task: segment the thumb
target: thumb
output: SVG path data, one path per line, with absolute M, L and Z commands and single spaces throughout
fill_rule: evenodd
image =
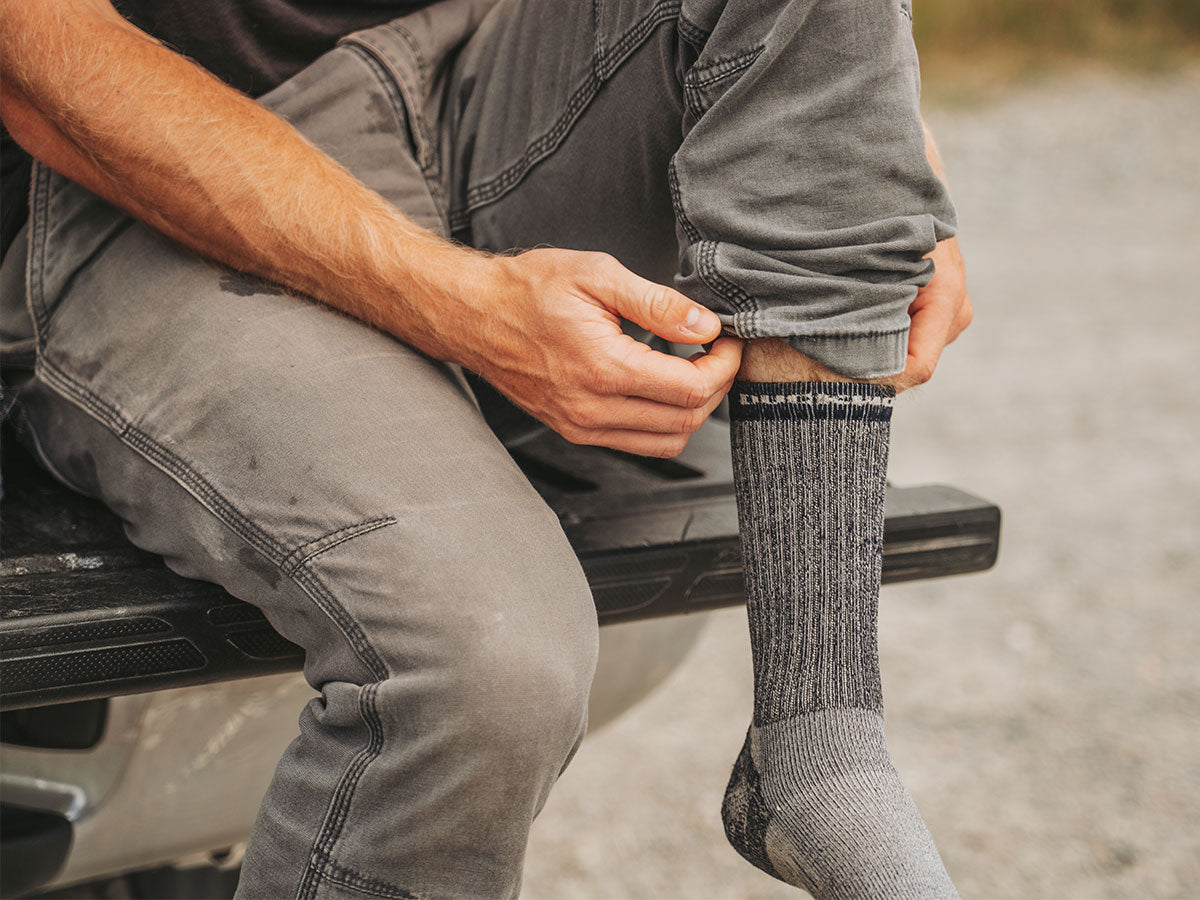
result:
M 612 309 L 623 317 L 650 331 L 657 336 L 676 343 L 691 344 L 707 343 L 720 335 L 721 322 L 714 313 L 671 288 L 642 278 L 617 263 L 613 272 L 613 292 L 610 297 Z

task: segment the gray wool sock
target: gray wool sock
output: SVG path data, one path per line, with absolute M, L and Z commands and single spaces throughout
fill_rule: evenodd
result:
M 851 898 L 958 898 L 929 832 L 894 767 L 884 740 L 876 636 L 877 601 L 880 582 L 884 495 L 893 389 L 861 384 L 736 382 L 730 393 L 733 459 L 754 666 L 755 716 L 727 789 L 722 812 L 728 840 L 753 865 L 824 900 Z

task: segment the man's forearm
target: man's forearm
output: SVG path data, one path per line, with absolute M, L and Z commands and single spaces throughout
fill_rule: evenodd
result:
M 107 4 L 87 1 L 67 4 L 4 2 L 1 46 L 4 122 L 14 137 L 35 157 L 185 245 L 223 263 L 285 284 L 382 328 L 443 359 L 453 356 L 431 324 L 434 310 L 442 322 L 477 291 L 457 291 L 452 303 L 446 289 L 482 276 L 484 258 L 420 228 L 314 146 L 280 118 L 125 22 Z

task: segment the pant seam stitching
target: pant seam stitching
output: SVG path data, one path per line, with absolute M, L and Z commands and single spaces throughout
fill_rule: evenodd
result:
M 331 620 L 350 644 L 359 660 L 376 681 L 366 686 L 360 696 L 360 714 L 371 735 L 367 747 L 356 756 L 339 779 L 297 894 L 300 899 L 313 897 L 321 878 L 316 853 L 329 851 L 340 836 L 354 789 L 366 768 L 380 753 L 383 741 L 382 726 L 374 701 L 379 681 L 387 677 L 389 671 L 359 625 L 307 563 L 290 573 L 291 578 Z M 278 566 L 283 555 L 281 545 L 251 522 L 187 463 L 135 427 L 117 411 L 42 357 L 38 362 L 38 375 L 54 390 L 89 413 L 121 440 L 195 496 L 207 509 L 243 540 Z
M 419 132 L 424 144 L 419 153 L 419 163 L 424 170 L 428 162 L 423 158 L 427 151 L 432 158 L 434 142 L 423 120 L 418 114 L 418 107 L 414 99 L 406 96 L 405 81 L 389 60 L 386 53 L 361 34 L 354 34 L 344 39 L 341 43 L 357 51 L 385 73 L 386 77 L 379 79 L 386 84 L 390 94 L 394 91 L 399 93 L 401 107 L 412 114 L 408 117 Z M 424 89 L 424 75 L 421 70 L 422 62 L 420 55 L 413 49 L 418 67 L 417 77 L 421 82 L 420 87 Z M 412 50 L 411 41 L 406 42 Z
M 678 181 L 678 177 L 675 157 L 673 155 L 668 165 L 668 184 L 676 217 L 690 244 L 697 244 L 702 240 L 698 231 L 688 217 L 683 207 L 683 203 Z
M 468 191 L 464 207 L 450 215 L 451 230 L 458 230 L 467 226 L 472 212 L 499 199 L 513 189 L 536 164 L 544 159 L 558 147 L 570 132 L 578 118 L 594 98 L 603 84 L 611 77 L 632 51 L 642 44 L 658 26 L 678 16 L 681 0 L 660 0 L 645 16 L 627 30 L 617 42 L 596 57 L 591 71 L 568 100 L 565 108 L 553 125 L 527 146 L 519 159 L 499 174 Z
M 429 67 L 419 47 L 418 43 L 410 32 L 396 21 L 386 23 L 385 27 L 395 31 L 408 46 L 417 63 L 419 76 L 423 88 L 427 86 L 428 80 Z
M 718 244 L 714 241 L 704 241 L 700 243 L 697 264 L 698 271 L 705 284 L 712 290 L 735 306 L 739 311 L 753 312 L 753 302 L 750 296 L 739 286 L 721 274 L 716 268 L 716 256 Z
M 307 543 L 295 548 L 279 565 L 280 569 L 290 575 L 297 569 L 338 545 L 375 530 L 395 524 L 398 520 L 393 516 L 382 516 L 369 519 L 333 530 Z
M 593 60 L 597 60 L 603 55 L 604 49 L 601 34 L 601 23 L 603 15 L 603 0 L 593 0 L 591 5 L 592 15 L 593 37 Z
M 694 47 L 699 49 L 707 42 L 711 35 L 711 30 L 706 30 L 692 22 L 681 10 L 677 22 L 677 27 L 681 36 Z
M 689 84 L 694 88 L 706 87 L 740 72 L 751 65 L 765 49 L 765 45 L 758 45 L 749 50 L 729 56 L 719 57 L 702 66 L 693 66 L 684 78 L 685 85 Z
M 35 161 L 31 180 L 30 197 L 31 223 L 27 261 L 28 306 L 33 314 L 37 346 L 44 346 L 49 317 L 44 303 L 44 275 L 46 267 L 45 256 L 47 241 L 44 236 L 47 226 L 45 208 L 47 204 L 49 169 Z
M 324 877 L 329 881 L 351 890 L 371 896 L 386 898 L 390 900 L 418 900 L 418 895 L 401 887 L 371 876 L 367 876 L 350 867 L 340 864 L 329 858 L 323 860 Z
M 325 864 L 331 857 L 332 850 L 340 836 L 345 825 L 356 787 L 366 769 L 380 754 L 383 744 L 383 730 L 374 698 L 379 688 L 379 682 L 364 686 L 359 698 L 359 712 L 370 733 L 368 744 L 351 762 L 342 775 L 335 789 L 323 823 L 310 852 L 309 864 L 297 891 L 297 900 L 312 900 L 325 873 Z M 306 565 L 305 572 L 312 573 Z
M 698 68 L 694 67 L 686 75 L 683 82 L 684 101 L 690 112 L 699 119 L 714 103 L 705 96 L 705 89 L 724 80 L 738 75 L 753 65 L 765 48 L 762 44 L 750 50 L 732 57 L 721 58 Z
M 356 54 L 368 67 L 383 89 L 397 116 L 412 135 L 413 158 L 421 175 L 439 218 L 444 223 L 448 234 L 450 228 L 449 219 L 440 179 L 440 164 L 435 142 L 411 97 L 406 96 L 404 79 L 386 60 L 381 52 L 368 41 L 356 34 L 342 40 L 339 45 Z M 421 58 L 417 53 L 417 63 L 421 66 Z M 418 78 L 425 77 L 419 73 Z

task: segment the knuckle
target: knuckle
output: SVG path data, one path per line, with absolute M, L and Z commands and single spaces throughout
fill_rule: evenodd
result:
M 599 412 L 592 405 L 582 405 L 573 409 L 570 418 L 571 424 L 580 430 L 585 430 L 597 427 L 601 424 Z
M 580 379 L 587 388 L 594 389 L 606 378 L 608 368 L 601 360 L 594 356 L 590 356 L 580 361 Z
M 662 457 L 669 458 L 675 457 L 682 453 L 686 446 L 688 441 L 688 435 L 673 437 L 664 443 L 663 451 Z
M 711 392 L 703 385 L 696 384 L 689 386 L 684 401 L 684 405 L 689 408 L 695 410 L 702 408 L 708 401 L 711 396 Z
M 666 320 L 670 315 L 674 304 L 672 296 L 665 290 L 659 289 L 651 292 L 648 298 L 648 309 L 651 316 L 657 320 Z
M 566 423 L 558 429 L 559 434 L 571 444 L 580 445 L 587 443 L 587 429 L 575 425 L 570 423 Z
M 618 364 L 601 359 L 592 359 L 587 364 L 585 370 L 587 383 L 591 389 L 597 393 L 605 395 L 620 393 L 621 372 Z
M 645 455 L 660 458 L 672 458 L 678 456 L 686 446 L 689 435 L 672 435 L 665 436 L 657 442 L 648 450 L 643 451 Z
M 612 274 L 620 265 L 617 259 L 609 253 L 601 251 L 589 251 L 588 255 L 591 262 L 599 272 L 604 273 Z
M 517 258 L 518 259 L 534 262 L 541 265 L 553 265 L 559 261 L 559 251 L 552 248 L 533 248 L 522 252 Z
M 578 262 L 573 256 L 572 252 L 558 248 L 544 247 L 526 252 L 530 254 L 538 254 L 540 263 L 544 266 L 545 272 L 552 277 L 570 277 L 578 273 L 579 267 Z

